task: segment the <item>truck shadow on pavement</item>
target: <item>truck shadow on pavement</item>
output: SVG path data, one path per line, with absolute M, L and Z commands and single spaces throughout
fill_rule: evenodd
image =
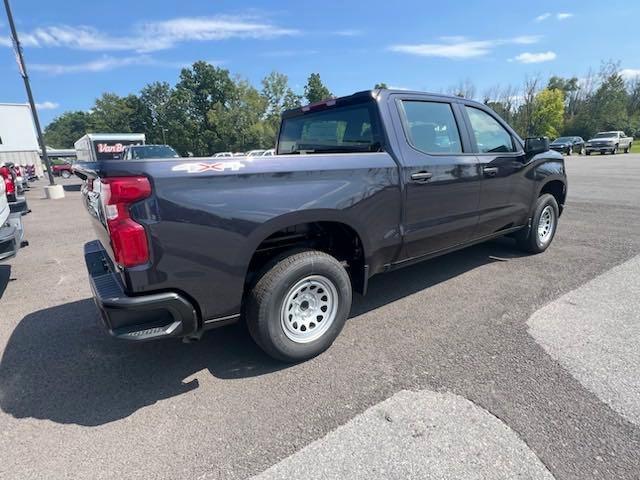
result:
M 164 399 L 187 393 L 199 387 L 198 379 L 184 380 L 205 368 L 219 379 L 237 379 L 268 374 L 290 366 L 268 358 L 253 342 L 243 325 L 235 325 L 208 332 L 198 343 L 186 344 L 173 340 L 136 344 L 115 341 L 105 333 L 92 300 L 84 299 L 31 313 L 20 322 L 9 339 L 0 363 L 0 409 L 14 417 L 46 419 L 59 423 L 97 426 L 127 417 L 141 408 Z M 359 315 L 488 263 L 520 256 L 507 239 L 469 248 L 470 249 L 372 279 L 368 297 L 355 296 L 351 316 Z

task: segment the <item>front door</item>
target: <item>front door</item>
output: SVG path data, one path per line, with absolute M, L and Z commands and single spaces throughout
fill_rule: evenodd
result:
M 470 239 L 477 224 L 481 177 L 479 171 L 477 158 L 470 150 L 470 145 L 464 129 L 459 128 L 463 121 L 457 108 L 449 101 L 436 96 L 432 100 L 423 98 L 413 98 L 409 95 L 396 99 L 395 104 L 399 120 L 397 132 L 401 145 L 403 165 L 402 171 L 405 187 L 405 207 L 403 223 L 405 248 L 403 254 L 404 258 L 414 258 L 440 251 L 464 243 Z

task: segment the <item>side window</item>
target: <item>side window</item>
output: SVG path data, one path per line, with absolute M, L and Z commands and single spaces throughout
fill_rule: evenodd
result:
M 462 148 L 459 130 L 450 104 L 436 102 L 403 100 L 402 105 L 406 134 L 411 145 L 418 150 L 427 153 L 445 154 L 450 153 L 462 153 Z
M 482 110 L 472 107 L 467 106 L 466 110 L 468 114 L 476 141 L 479 153 L 492 153 L 515 152 L 514 145 L 510 134 L 497 120 Z

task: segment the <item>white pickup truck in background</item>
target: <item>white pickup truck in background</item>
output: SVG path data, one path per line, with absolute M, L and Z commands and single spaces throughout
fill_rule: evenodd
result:
M 591 152 L 609 153 L 614 154 L 624 150 L 624 153 L 628 153 L 632 147 L 633 139 L 632 137 L 627 137 L 623 131 L 609 131 L 605 132 L 599 132 L 585 143 L 585 154 L 590 156 Z

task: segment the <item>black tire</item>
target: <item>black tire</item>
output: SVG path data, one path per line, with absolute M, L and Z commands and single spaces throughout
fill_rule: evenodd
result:
M 352 297 L 352 290 L 349 276 L 342 264 L 333 257 L 323 252 L 312 250 L 291 250 L 275 258 L 266 265 L 258 276 L 257 280 L 247 296 L 245 303 L 245 316 L 250 334 L 257 344 L 270 356 L 286 362 L 297 362 L 313 358 L 329 348 L 341 331 L 350 312 Z M 292 340 L 285 330 L 281 316 L 283 305 L 290 293 L 300 281 L 312 276 L 329 281 L 335 289 L 337 303 L 333 320 L 320 337 L 304 343 Z M 319 323 L 312 328 L 320 328 Z
M 571 146 L 569 148 L 568 146 L 567 155 L 567 156 L 571 156 L 573 152 L 573 150 Z
M 633 145 L 629 144 L 624 150 L 625 155 L 626 154 L 629 153 L 630 149 L 631 151 L 631 146 Z
M 591 155 L 591 151 L 587 150 L 585 151 L 585 155 L 589 156 Z
M 544 252 L 552 242 L 557 229 L 559 214 L 559 208 L 555 197 L 549 194 L 543 194 L 537 199 L 531 223 L 531 228 L 520 231 L 516 236 L 516 240 L 519 248 L 529 253 L 536 254 Z M 549 238 L 542 242 L 538 233 L 538 229 L 541 219 L 542 213 L 548 205 L 553 210 L 553 221 Z
M 71 173 L 69 171 L 65 170 L 64 169 L 61 173 L 61 176 L 66 179 L 71 178 Z
M 618 145 L 615 145 L 612 151 L 611 152 L 612 155 L 615 155 L 617 153 L 618 149 Z

